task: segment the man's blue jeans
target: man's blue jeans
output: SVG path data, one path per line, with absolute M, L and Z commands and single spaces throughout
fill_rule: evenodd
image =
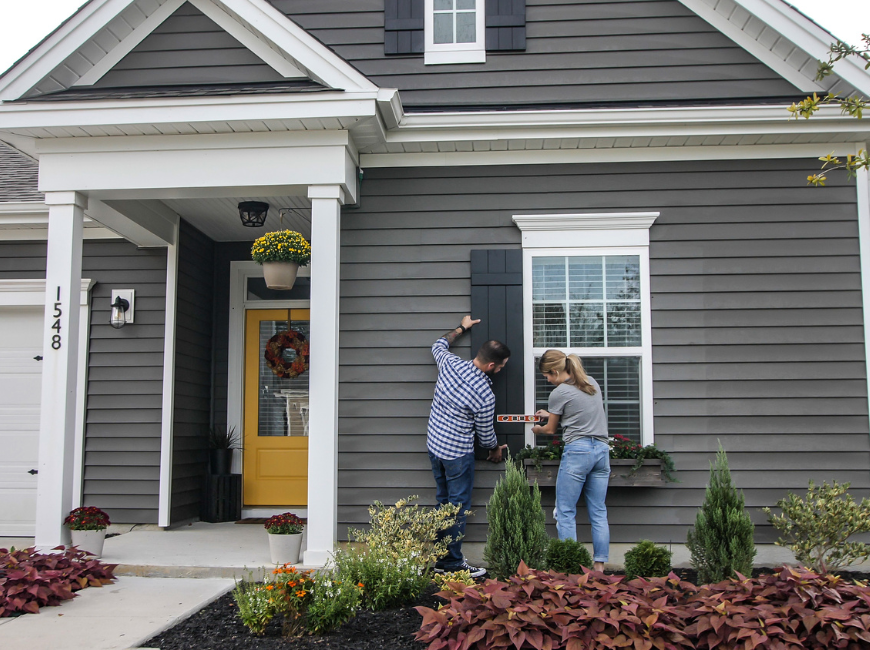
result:
M 557 478 L 556 489 L 556 520 L 559 539 L 569 539 L 576 540 L 576 515 L 577 503 L 582 493 L 585 499 L 592 531 L 593 555 L 593 562 L 607 562 L 609 558 L 609 542 L 610 538 L 605 501 L 610 472 L 609 447 L 607 443 L 588 437 L 584 437 L 569 443 L 564 449 Z
M 474 452 L 452 460 L 441 459 L 429 452 L 430 459 L 436 485 L 436 499 L 441 506 L 450 503 L 461 507 L 455 524 L 439 536 L 439 540 L 447 536 L 454 539 L 448 546 L 447 555 L 438 560 L 435 567 L 449 571 L 455 570 L 464 563 L 464 559 L 461 548 L 462 544 L 461 538 L 464 534 L 466 525 L 466 517 L 470 506 L 474 475 Z

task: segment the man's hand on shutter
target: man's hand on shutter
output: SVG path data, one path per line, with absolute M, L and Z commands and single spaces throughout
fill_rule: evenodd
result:
M 494 463 L 498 463 L 502 462 L 503 458 L 503 451 L 507 449 L 509 445 L 505 444 L 505 445 L 498 446 L 490 450 L 488 454 L 487 460 Z
M 475 320 L 470 317 L 470 315 L 467 315 L 462 318 L 461 324 L 466 330 L 471 328 L 474 325 L 481 322 L 479 318 Z

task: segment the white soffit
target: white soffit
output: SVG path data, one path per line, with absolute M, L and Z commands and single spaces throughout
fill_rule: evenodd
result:
M 14 100 L 29 94 L 43 94 L 70 88 L 81 80 L 92 83 L 142 40 L 182 3 L 177 0 L 92 0 L 0 79 L 0 100 Z M 348 63 L 311 36 L 264 0 L 190 0 L 193 4 L 282 74 L 293 74 L 296 70 L 328 87 L 348 91 L 376 91 L 377 87 Z M 90 71 L 106 57 L 110 59 L 95 74 Z

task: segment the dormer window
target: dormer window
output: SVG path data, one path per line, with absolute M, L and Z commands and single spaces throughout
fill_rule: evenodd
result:
M 485 0 L 425 0 L 425 64 L 482 63 L 486 61 L 485 36 L 486 27 L 485 18 Z

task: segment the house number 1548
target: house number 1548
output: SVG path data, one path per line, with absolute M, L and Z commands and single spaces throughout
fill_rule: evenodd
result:
M 57 331 L 52 337 L 52 341 L 51 345 L 54 350 L 58 350 L 62 348 L 61 325 L 60 317 L 62 316 L 63 312 L 61 308 L 61 290 L 59 286 L 57 289 L 57 302 L 54 303 L 54 310 L 53 317 L 55 320 L 50 329 Z

